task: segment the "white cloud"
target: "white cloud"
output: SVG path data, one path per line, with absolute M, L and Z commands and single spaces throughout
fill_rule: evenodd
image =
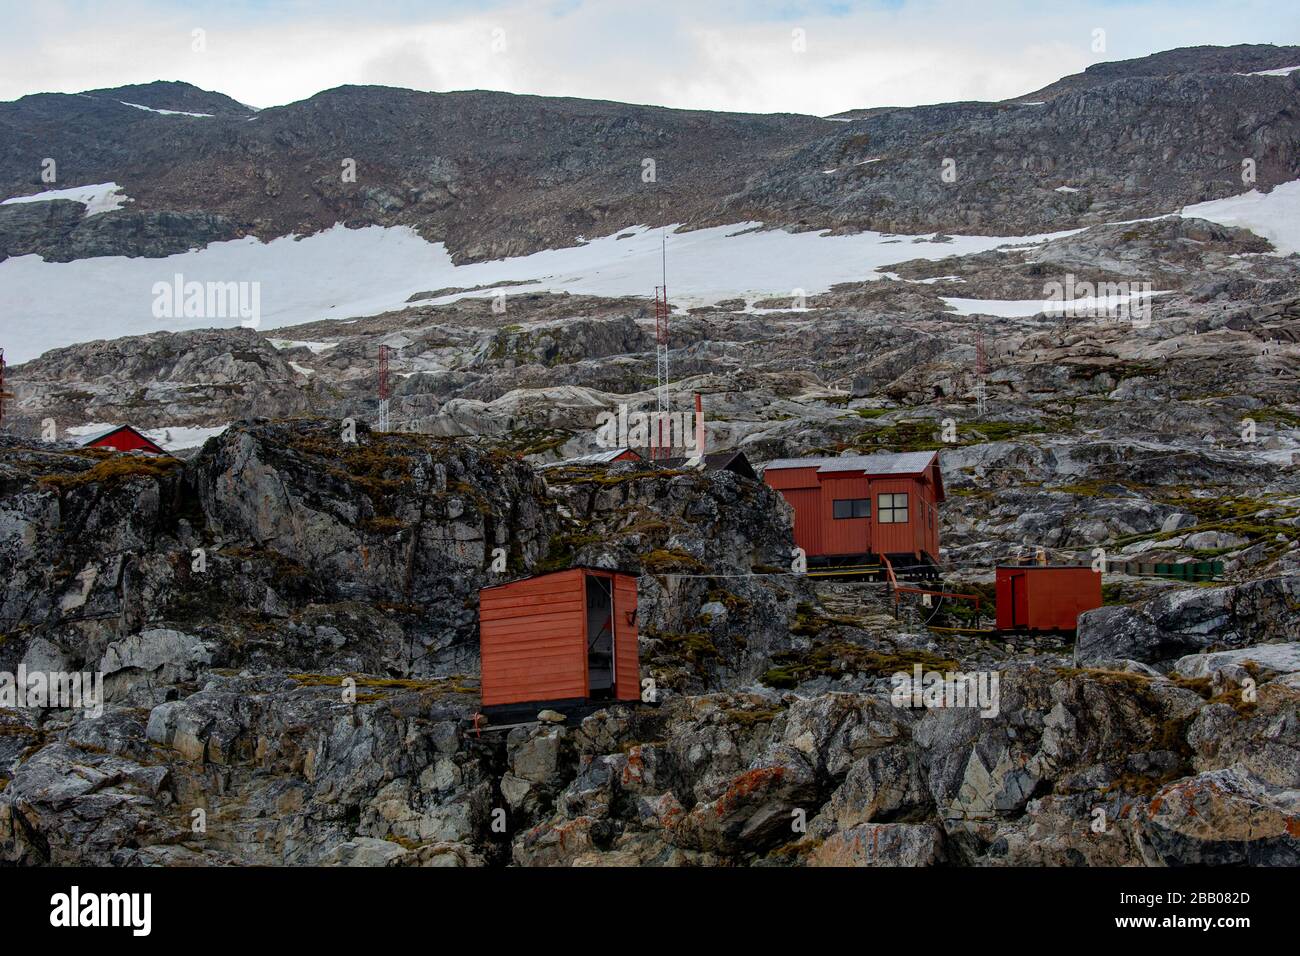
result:
M 1294 4 L 1270 0 L 1232 4 L 1156 2 L 1031 4 L 938 0 L 886 5 L 866 3 L 841 16 L 819 15 L 814 1 L 807 16 L 756 16 L 746 4 L 707 4 L 694 0 L 590 0 L 558 12 L 555 3 L 519 0 L 488 9 L 451 4 L 302 4 L 269 12 L 233 5 L 190 14 L 160 0 L 128 0 L 110 5 L 49 2 L 26 4 L 6 16 L 6 34 L 0 41 L 0 99 L 46 90 L 67 92 L 158 79 L 182 79 L 257 106 L 283 104 L 344 83 L 370 83 L 426 89 L 486 89 L 619 100 L 703 109 L 829 113 L 850 108 L 1017 96 L 1099 60 L 1125 58 L 1194 43 L 1296 42 L 1300 35 Z M 1092 29 L 1107 30 L 1107 52 L 1092 52 Z M 207 51 L 191 50 L 191 30 L 206 30 Z M 806 31 L 807 51 L 792 50 L 791 30 Z

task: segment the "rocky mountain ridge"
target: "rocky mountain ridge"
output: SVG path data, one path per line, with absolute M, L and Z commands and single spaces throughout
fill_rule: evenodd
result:
M 221 239 L 311 234 L 334 225 L 410 225 L 429 241 L 444 241 L 456 262 L 477 261 L 569 245 L 636 225 L 686 224 L 692 227 L 754 221 L 784 228 L 1016 234 L 1164 213 L 1239 191 L 1242 158 L 1253 158 L 1261 190 L 1300 177 L 1296 162 L 1296 77 L 1240 75 L 1300 63 L 1294 46 L 1185 49 L 1139 61 L 1101 64 L 1048 88 L 1038 99 L 883 110 L 842 123 L 806 116 L 729 114 L 483 92 L 427 93 L 376 87 L 343 87 L 255 113 L 223 96 L 180 84 L 159 83 L 73 95 L 43 94 L 0 105 L 0 191 L 11 197 L 50 188 L 39 179 L 41 157 L 59 157 L 60 183 L 118 182 L 134 202 L 104 217 L 91 233 L 61 223 L 68 210 L 50 211 L 42 223 L 30 207 L 0 207 L 0 255 L 41 254 L 60 261 L 87 255 L 161 255 Z M 944 178 L 946 160 L 955 163 L 956 178 Z

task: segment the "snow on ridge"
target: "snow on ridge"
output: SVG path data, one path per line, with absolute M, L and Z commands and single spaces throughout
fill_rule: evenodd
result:
M 69 200 L 82 203 L 86 207 L 84 215 L 89 216 L 116 210 L 132 200 L 123 193 L 123 189 L 114 182 L 50 190 L 30 195 L 13 197 L 2 201 L 0 205 L 16 204 L 62 200 Z
M 118 101 L 123 105 L 156 114 L 174 116 L 183 116 L 199 118 L 212 118 L 214 114 L 152 108 L 144 105 L 126 101 Z
M 1300 65 L 1281 68 L 1247 73 L 1239 73 L 1235 75 L 1248 76 L 1270 76 L 1281 77 L 1286 76 L 1295 71 L 1300 70 Z

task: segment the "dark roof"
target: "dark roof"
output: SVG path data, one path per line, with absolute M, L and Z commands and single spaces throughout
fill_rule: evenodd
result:
M 130 425 L 120 425 L 96 437 L 87 440 L 83 443 L 83 447 L 89 447 L 104 439 L 124 431 L 130 432 L 155 449 L 161 454 L 167 454 L 163 448 L 151 439 Z
M 757 474 L 743 452 L 738 450 L 704 454 L 704 471 L 728 471 L 748 477 L 757 479 Z M 681 468 L 693 458 L 685 457 L 675 457 L 671 458 L 651 460 L 653 464 L 658 464 L 668 468 Z

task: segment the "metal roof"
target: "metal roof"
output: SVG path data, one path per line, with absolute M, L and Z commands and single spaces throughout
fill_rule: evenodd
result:
M 612 462 L 620 456 L 634 450 L 628 447 L 623 447 L 610 450 L 603 451 L 545 464 L 541 467 L 546 468 L 563 466 L 604 464 Z
M 877 453 L 869 455 L 860 455 L 779 459 L 768 464 L 765 470 L 775 470 L 816 467 L 819 474 L 858 471 L 872 475 L 895 474 L 909 475 L 924 472 L 934 461 L 937 453 L 933 451 L 901 453 Z

